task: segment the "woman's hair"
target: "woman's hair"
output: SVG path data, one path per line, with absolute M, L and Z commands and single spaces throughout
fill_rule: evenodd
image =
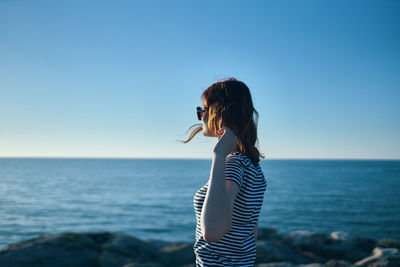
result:
M 208 127 L 210 131 L 215 132 L 225 126 L 230 128 L 237 137 L 237 145 L 233 152 L 239 151 L 248 156 L 254 165 L 258 165 L 260 158 L 265 158 L 256 147 L 256 141 L 258 144 L 257 133 L 258 112 L 254 108 L 249 88 L 244 83 L 233 78 L 228 78 L 216 82 L 209 87 L 202 93 L 201 97 L 204 107 L 208 109 L 209 116 L 208 121 Z M 199 126 L 194 129 L 188 138 L 182 143 L 188 143 L 199 132 L 203 129 L 202 124 L 193 124 L 188 130 L 196 126 Z M 254 120 L 253 115 L 256 117 Z

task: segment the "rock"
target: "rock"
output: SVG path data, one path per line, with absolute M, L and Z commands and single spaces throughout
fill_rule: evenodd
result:
M 310 249 L 317 247 L 323 244 L 327 238 L 326 234 L 320 233 L 316 233 L 304 230 L 296 230 L 298 231 L 293 231 L 289 233 L 285 236 L 284 237 L 282 241 L 291 246 L 296 247 Z
M 138 263 L 143 263 L 157 259 L 158 255 L 157 250 L 154 246 L 140 239 L 125 234 L 119 233 L 115 233 L 109 239 L 101 244 L 102 253 L 100 254 L 98 259 L 98 263 L 101 267 L 112 266 L 122 266 L 131 262 Z
M 354 242 L 357 238 L 357 236 L 353 234 L 351 234 L 347 232 L 339 231 L 334 232 L 330 233 L 330 239 L 335 240 L 343 241 L 348 242 Z
M 157 259 L 159 252 L 157 248 L 137 238 L 118 233 L 98 232 L 100 233 L 65 233 L 43 236 L 12 244 L 5 247 L 0 251 L 0 266 L 100 266 L 122 266 L 131 263 L 145 263 Z
M 360 246 L 361 243 L 360 238 L 355 235 L 344 232 L 332 232 L 329 237 L 325 242 L 316 249 L 316 253 L 320 256 L 326 259 L 331 259 L 344 260 L 350 262 L 357 261 L 369 255 L 371 250 L 366 250 Z
M 368 254 L 372 252 L 373 248 L 377 246 L 377 241 L 373 239 L 369 238 L 362 237 L 358 237 L 355 241 L 355 245 L 359 248 L 365 251 L 366 252 L 368 252 Z
M 295 265 L 289 262 L 283 261 L 284 262 L 279 262 L 265 263 L 257 264 L 254 266 L 259 267 L 295 267 L 298 265 Z
M 162 248 L 173 244 L 173 242 L 169 241 L 160 240 L 154 239 L 145 239 L 147 240 L 143 240 L 147 243 L 153 246 L 159 248 L 157 249 L 161 249 Z
M 155 240 L 149 239 L 144 241 L 156 247 L 157 247 L 159 251 L 159 255 L 158 260 L 164 264 L 173 266 L 182 265 L 189 265 L 195 262 L 195 255 L 193 250 L 194 242 L 189 243 L 185 242 L 171 242 L 160 240 Z
M 8 266 L 12 267 L 23 266 L 31 266 L 29 267 L 41 266 L 45 267 L 49 266 L 92 266 L 97 264 L 97 258 L 101 252 L 97 244 L 98 240 L 104 238 L 105 240 L 111 237 L 108 233 L 101 233 L 88 235 L 80 235 L 72 233 L 55 234 L 46 236 L 41 236 L 36 238 L 30 239 L 12 244 L 5 247 L 0 251 L 0 266 Z
M 327 259 L 324 258 L 319 255 L 318 254 L 316 251 L 303 251 L 300 249 L 299 248 L 298 252 L 305 257 L 309 259 L 309 261 L 316 263 L 322 263 L 326 261 Z
M 383 248 L 377 247 L 373 249 L 372 255 L 366 258 L 356 262 L 354 265 L 358 267 L 385 267 L 383 266 L 392 267 L 396 267 L 400 266 L 400 256 L 399 249 L 395 248 Z
M 316 263 L 305 264 L 295 265 L 289 262 L 276 262 L 272 263 L 265 263 L 254 265 L 257 267 L 326 267 L 324 264 Z
M 0 266 L 89 266 L 98 266 L 102 267 L 115 266 L 178 266 L 195 263 L 195 256 L 193 250 L 194 243 L 176 242 L 166 242 L 158 240 L 146 241 L 121 233 L 115 233 L 102 232 L 98 233 L 66 233 L 44 236 L 12 244 L 5 247 L 0 251 Z
M 143 240 L 121 233 L 97 232 L 85 232 L 83 233 L 64 233 L 42 236 L 11 244 L 1 249 L 0 254 L 0 266 L 9 267 L 30 266 L 34 267 L 61 266 L 95 266 L 104 267 L 108 266 L 129 267 L 158 267 L 162 266 L 181 267 L 196 267 L 193 249 L 194 243 L 184 242 L 171 242 L 159 240 Z M 330 233 L 329 238 L 324 234 L 310 232 L 304 230 L 294 231 L 284 236 L 278 236 L 276 228 L 260 228 L 261 238 L 256 243 L 256 266 L 267 267 L 340 267 L 389 267 L 400 266 L 399 244 L 396 240 L 386 239 L 376 241 L 372 239 L 358 237 L 354 235 L 339 231 Z
M 131 263 L 127 264 L 122 266 L 123 267 L 163 267 L 164 265 L 157 263 Z M 113 264 L 112 266 L 114 266 Z
M 132 257 L 126 256 L 117 252 L 113 252 L 112 250 L 105 249 L 100 255 L 98 258 L 98 264 L 100 267 L 115 266 L 123 266 L 136 260 Z
M 304 263 L 308 263 L 312 262 L 309 259 L 298 253 L 291 247 L 279 241 L 275 241 L 259 240 L 256 244 L 256 263 L 283 262 L 288 262 L 296 264 Z
M 353 234 L 340 231 L 332 232 L 328 238 L 325 234 L 319 233 L 314 233 L 309 231 L 299 230 L 291 232 L 285 236 L 282 240 L 284 243 L 294 248 L 311 262 L 320 263 L 326 262 L 331 259 L 340 260 L 344 260 L 350 262 L 355 262 L 368 256 L 372 250 L 371 245 L 376 244 L 369 239 L 363 239 Z
M 400 245 L 398 241 L 393 239 L 381 239 L 376 241 L 376 245 L 383 248 L 396 248 L 400 249 Z
M 341 231 L 331 232 L 329 239 L 334 242 L 331 243 L 338 245 L 339 244 L 344 247 L 343 249 L 347 250 L 351 250 L 353 251 L 358 250 L 357 253 L 352 253 L 355 255 L 352 257 L 347 257 L 349 261 L 354 261 L 366 256 L 365 254 L 369 254 L 376 245 L 376 241 L 372 239 L 367 238 L 359 237 L 357 235 L 346 232 Z
M 303 256 L 308 259 L 308 262 L 322 263 L 328 260 L 326 257 L 321 256 L 320 249 L 322 245 L 326 242 L 327 238 L 326 234 L 320 233 L 316 233 L 304 230 L 294 231 L 289 233 L 283 237 L 282 242 L 290 246 Z
M 347 261 L 341 260 L 330 260 L 325 263 L 325 265 L 328 267 L 352 267 L 353 265 L 352 263 Z
M 263 228 L 258 228 L 257 233 L 257 240 L 268 240 L 275 239 L 279 237 L 278 232 L 277 234 L 278 230 L 275 228 L 271 228 L 261 227 Z
M 180 266 L 186 264 L 190 264 L 196 261 L 195 256 L 193 249 L 194 243 L 175 242 L 175 243 L 169 245 L 165 247 L 161 248 L 159 255 L 160 262 L 164 263 L 167 266 Z

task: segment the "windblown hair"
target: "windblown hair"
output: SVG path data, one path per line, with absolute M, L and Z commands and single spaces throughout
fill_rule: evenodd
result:
M 258 142 L 257 133 L 257 126 L 259 114 L 254 108 L 249 88 L 244 83 L 233 78 L 228 78 L 216 82 L 206 89 L 201 95 L 201 99 L 205 108 L 208 108 L 209 115 L 208 122 L 208 128 L 214 133 L 223 127 L 229 127 L 237 137 L 237 143 L 233 152 L 239 151 L 248 156 L 254 165 L 258 165 L 260 158 L 266 158 L 259 151 L 256 146 Z M 182 143 L 187 143 L 194 138 L 195 135 L 203 129 L 202 124 L 193 124 L 188 130 L 196 126 L 199 126 L 193 130 L 187 139 Z

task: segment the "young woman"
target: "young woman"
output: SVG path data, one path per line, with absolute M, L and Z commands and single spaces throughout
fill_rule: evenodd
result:
M 201 130 L 205 136 L 218 137 L 218 141 L 213 150 L 213 156 L 210 176 L 208 182 L 195 193 L 194 200 L 194 205 L 196 220 L 196 241 L 194 245 L 194 252 L 196 256 L 196 266 L 254 266 L 255 262 L 258 220 L 267 184 L 259 163 L 261 155 L 255 145 L 257 141 L 257 127 L 258 113 L 254 108 L 249 88 L 242 82 L 232 78 L 219 81 L 213 84 L 202 93 L 201 98 L 204 108 L 197 107 L 197 118 L 202 121 L 202 125 L 195 129 L 184 143 L 188 142 Z M 255 123 L 253 118 L 254 113 L 257 118 Z

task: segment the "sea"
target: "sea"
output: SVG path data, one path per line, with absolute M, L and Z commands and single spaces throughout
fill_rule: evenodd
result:
M 193 206 L 193 198 L 196 191 L 209 181 L 212 159 L 121 159 L 45 158 L 0 158 L 0 249 L 9 244 L 43 235 L 67 232 L 87 232 L 104 231 L 124 233 L 143 239 L 154 239 L 172 241 L 194 242 L 196 221 Z M 304 230 L 329 234 L 334 231 L 341 231 L 376 239 L 390 238 L 400 241 L 400 160 L 302 160 L 264 159 L 259 162 L 268 185 L 259 219 L 259 227 L 272 227 L 278 229 L 278 233 L 283 234 L 298 230 Z

